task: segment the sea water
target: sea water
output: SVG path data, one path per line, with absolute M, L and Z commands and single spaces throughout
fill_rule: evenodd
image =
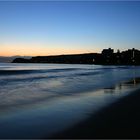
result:
M 0 138 L 41 138 L 48 137 L 58 132 L 68 128 L 88 118 L 90 115 L 95 113 L 103 107 L 117 100 L 122 97 L 128 95 L 132 91 L 138 88 L 139 86 L 136 82 L 136 78 L 140 77 L 140 66 L 112 66 L 90 65 L 81 65 L 73 64 L 75 65 L 65 64 L 22 64 L 4 63 L 0 63 Z M 126 83 L 130 80 L 130 84 Z

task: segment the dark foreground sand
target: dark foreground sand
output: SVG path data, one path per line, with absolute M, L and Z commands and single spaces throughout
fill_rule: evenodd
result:
M 109 106 L 104 108 L 95 114 L 91 115 L 91 117 L 83 122 L 69 129 L 57 134 L 52 136 L 51 138 L 77 138 L 134 138 L 140 138 L 140 89 L 139 89 L 127 96 L 114 103 Z

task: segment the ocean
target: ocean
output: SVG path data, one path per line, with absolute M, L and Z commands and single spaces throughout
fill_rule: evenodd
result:
M 86 119 L 99 110 L 106 106 L 107 106 L 125 96 L 129 94 L 140 87 L 139 83 L 140 71 L 140 66 L 113 66 L 91 65 L 80 65 L 76 64 L 72 65 L 68 64 L 22 64 L 4 63 L 0 63 L 0 138 L 42 138 L 51 136 L 68 128 Z

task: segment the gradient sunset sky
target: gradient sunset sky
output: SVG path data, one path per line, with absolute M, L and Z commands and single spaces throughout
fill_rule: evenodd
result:
M 97 52 L 101 52 L 102 49 L 110 47 L 116 50 L 118 49 L 123 50 L 131 48 L 135 48 L 140 49 L 140 1 L 75 1 L 13 1 L 0 1 L 0 56 L 4 56 L 23 55 L 27 56 L 44 55 L 66 54 L 81 53 Z

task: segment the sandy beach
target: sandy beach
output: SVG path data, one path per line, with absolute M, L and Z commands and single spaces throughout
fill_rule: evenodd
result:
M 113 103 L 107 107 L 104 108 L 93 115 L 88 119 L 69 129 L 57 134 L 52 136 L 51 138 L 98 138 L 140 138 L 140 132 L 139 134 L 140 126 L 140 89 L 139 89 L 137 90 L 136 90 L 129 95 L 120 99 L 120 100 L 114 103 Z

